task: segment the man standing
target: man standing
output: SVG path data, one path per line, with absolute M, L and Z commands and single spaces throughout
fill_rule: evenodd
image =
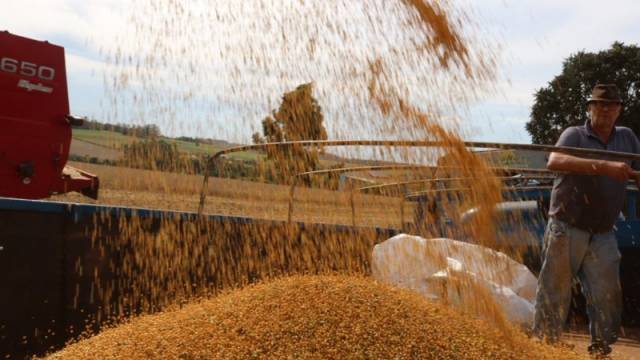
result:
M 552 190 L 548 224 L 544 236 L 542 269 L 539 276 L 533 333 L 540 337 L 545 337 L 550 341 L 557 341 L 564 326 L 571 301 L 572 279 L 577 276 L 587 302 L 587 312 L 590 322 L 591 344 L 588 350 L 592 355 L 605 355 L 611 352 L 610 344 L 615 342 L 621 325 L 622 297 L 619 276 L 620 255 L 613 229 L 624 203 L 627 180 L 635 177 L 632 168 L 640 168 L 640 162 L 615 159 L 589 159 L 558 153 L 551 153 L 547 165 L 549 170 L 567 172 L 557 176 Z M 561 135 L 556 145 L 634 153 L 640 153 L 640 142 L 631 129 L 614 125 L 621 111 L 622 103 L 617 86 L 610 84 L 597 84 L 587 102 L 590 119 L 582 126 L 569 127 Z

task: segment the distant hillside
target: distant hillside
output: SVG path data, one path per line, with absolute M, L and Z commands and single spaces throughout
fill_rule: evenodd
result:
M 119 132 L 109 130 L 81 129 L 73 129 L 71 151 L 71 155 L 90 158 L 92 157 L 103 160 L 117 160 L 121 157 L 124 146 L 132 143 L 136 141 L 143 141 L 147 138 L 130 135 L 126 135 Z M 222 149 L 239 145 L 222 140 L 208 139 L 203 140 L 199 139 L 187 140 L 183 137 L 177 139 L 161 136 L 158 139 L 171 143 L 175 143 L 178 147 L 179 151 L 188 154 L 212 154 Z M 231 155 L 232 158 L 247 160 L 254 160 L 259 155 L 255 152 L 239 152 Z
M 93 158 L 102 160 L 115 161 L 119 160 L 122 156 L 122 151 L 117 149 L 97 144 L 73 137 L 70 148 L 70 155 L 73 160 L 84 159 L 89 160 Z
M 90 163 L 125 166 L 124 148 L 138 142 L 142 142 L 156 139 L 171 144 L 175 144 L 179 152 L 186 155 L 194 155 L 200 157 L 204 155 L 211 155 L 223 149 L 242 145 L 228 142 L 224 140 L 184 137 L 172 138 L 160 135 L 152 135 L 159 132 L 156 128 L 131 128 L 120 125 L 110 130 L 111 125 L 94 122 L 91 128 L 73 128 L 70 155 L 70 160 Z M 326 153 L 320 156 L 321 168 L 393 164 L 393 162 L 377 161 L 341 157 L 330 153 Z M 238 170 L 234 176 L 241 177 L 256 171 L 257 166 L 254 161 L 265 156 L 259 151 L 248 151 L 229 154 L 227 158 L 238 161 L 233 164 Z M 226 172 L 233 172 L 231 169 Z

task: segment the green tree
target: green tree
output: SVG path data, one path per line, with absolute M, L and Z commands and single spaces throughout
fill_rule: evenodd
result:
M 312 94 L 313 88 L 312 82 L 298 86 L 295 90 L 283 94 L 281 106 L 262 121 L 262 135 L 254 133 L 252 138 L 254 143 L 310 140 L 327 140 L 327 134 L 323 124 L 323 116 L 321 108 Z M 275 171 L 274 178 L 279 182 L 288 182 L 293 174 L 317 169 L 319 164 L 319 150 L 313 149 L 306 149 L 301 146 L 283 146 L 269 149 L 267 153 L 267 159 L 274 161 Z
M 594 85 L 598 83 L 614 83 L 620 89 L 624 107 L 617 124 L 631 128 L 636 134 L 640 134 L 640 48 L 636 45 L 626 45 L 616 41 L 610 49 L 596 53 L 591 53 L 582 51 L 568 57 L 563 63 L 562 73 L 558 75 L 545 87 L 538 90 L 535 94 L 535 99 L 526 128 L 532 138 L 533 143 L 544 144 L 554 144 L 563 130 L 569 126 L 582 124 L 588 119 L 586 101 L 589 96 Z

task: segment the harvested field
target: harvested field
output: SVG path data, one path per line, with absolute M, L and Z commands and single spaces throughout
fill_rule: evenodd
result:
M 70 154 L 78 156 L 94 157 L 99 159 L 108 160 L 119 160 L 122 156 L 122 151 L 109 147 L 74 138 L 71 143 L 70 148 Z
M 100 146 L 117 150 L 122 150 L 124 145 L 133 143 L 136 139 L 136 137 L 129 135 L 124 135 L 118 132 L 103 130 L 81 129 L 73 129 L 73 141 L 78 140 L 94 144 Z
M 533 342 L 518 332 L 502 331 L 484 322 L 472 320 L 441 305 L 430 302 L 415 293 L 382 285 L 364 277 L 336 276 L 293 276 L 233 291 L 217 297 L 188 304 L 181 308 L 139 318 L 68 347 L 50 357 L 54 359 L 131 359 L 154 358 L 177 359 L 316 358 L 376 358 L 469 359 L 579 359 L 578 354 Z
M 51 200 L 122 206 L 128 206 L 186 211 L 197 211 L 200 190 L 202 185 L 202 176 L 189 175 L 80 163 L 69 164 L 95 174 L 100 178 L 101 184 L 100 196 L 97 202 L 76 193 L 53 196 Z M 217 178 L 211 178 L 209 182 L 209 192 L 204 213 L 255 217 L 263 219 L 286 220 L 288 213 L 289 187 L 285 186 L 238 180 Z M 301 186 L 296 189 L 293 220 L 319 223 L 352 224 L 349 193 L 326 190 L 305 188 Z M 402 217 L 399 199 L 387 197 L 357 194 L 354 199 L 356 210 L 356 225 L 386 227 L 400 227 Z M 410 222 L 413 211 L 412 205 L 406 202 L 404 211 L 406 215 L 405 222 Z

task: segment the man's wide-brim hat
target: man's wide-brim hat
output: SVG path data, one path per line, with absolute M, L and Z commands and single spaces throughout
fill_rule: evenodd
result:
M 588 104 L 594 101 L 599 101 L 615 103 L 622 104 L 623 102 L 620 96 L 620 92 L 615 84 L 596 84 L 593 89 L 591 96 L 587 100 L 587 104 Z

